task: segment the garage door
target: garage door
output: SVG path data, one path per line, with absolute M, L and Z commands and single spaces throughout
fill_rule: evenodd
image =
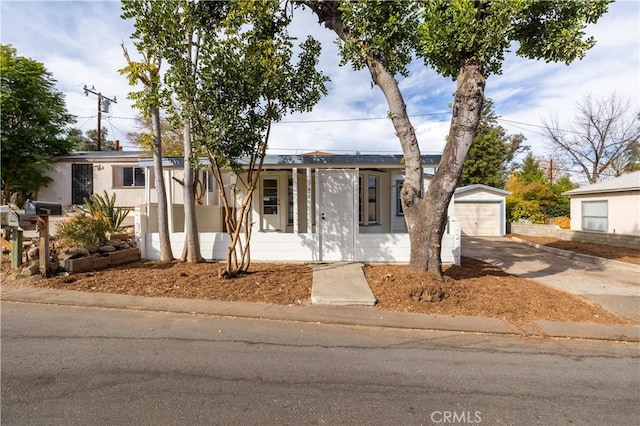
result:
M 472 236 L 501 236 L 501 228 L 500 223 L 501 219 L 500 210 L 500 203 L 455 202 L 454 207 L 455 215 L 460 222 L 462 234 Z

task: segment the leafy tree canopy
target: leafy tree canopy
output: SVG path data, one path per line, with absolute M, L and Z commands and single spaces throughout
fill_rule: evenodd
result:
M 481 119 L 472 145 L 470 149 L 468 158 L 463 168 L 459 186 L 463 186 L 475 184 L 482 184 L 500 188 L 504 187 L 507 177 L 513 166 L 512 161 L 518 153 L 530 148 L 522 145 L 525 139 L 522 134 L 508 135 L 503 127 L 497 124 L 497 117 L 494 112 L 492 99 L 486 99 L 483 107 Z
M 606 11 L 611 0 L 582 2 L 574 1 L 507 0 L 497 1 L 439 0 L 410 1 L 359 0 L 354 2 L 343 2 L 339 9 L 343 10 L 345 27 L 349 28 L 351 39 L 341 43 L 343 60 L 351 61 L 357 69 L 365 67 L 368 55 L 378 58 L 393 73 L 407 74 L 406 66 L 413 58 L 414 53 L 423 59 L 426 64 L 445 77 L 457 78 L 461 59 L 479 61 L 485 78 L 493 74 L 501 74 L 504 55 L 515 42 L 517 46 L 516 55 L 526 58 L 568 63 L 582 58 L 595 43 L 594 37 L 585 37 L 585 24 L 595 23 Z M 363 50 L 363 40 L 366 46 Z
M 4 203 L 8 202 L 12 192 L 35 192 L 51 180 L 45 173 L 57 156 L 69 153 L 73 146 L 67 137 L 67 126 L 74 121 L 74 117 L 67 112 L 63 94 L 55 89 L 55 80 L 42 63 L 17 55 L 16 49 L 9 45 L 0 45 L 0 71 L 1 81 L 0 102 L 1 126 L 0 131 L 2 146 L 1 152 L 2 166 L 1 171 Z

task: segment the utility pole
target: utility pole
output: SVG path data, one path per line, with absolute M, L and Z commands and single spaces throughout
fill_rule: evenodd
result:
M 553 183 L 553 157 L 551 157 L 549 163 L 549 181 L 552 185 Z
M 109 105 L 112 103 L 117 103 L 116 97 L 114 95 L 113 99 L 107 97 L 96 91 L 94 85 L 90 90 L 85 84 L 83 88 L 86 96 L 90 93 L 97 96 L 97 107 L 98 111 L 97 120 L 97 150 L 101 152 L 101 112 L 109 112 Z

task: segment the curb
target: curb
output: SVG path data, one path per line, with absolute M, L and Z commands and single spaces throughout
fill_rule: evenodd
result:
M 516 237 L 509 237 L 514 241 L 528 245 L 544 251 L 549 252 L 564 257 L 596 264 L 603 264 L 629 270 L 640 274 L 640 265 L 637 265 L 599 257 L 583 254 L 573 252 L 543 245 Z
M 599 324 L 563 323 L 548 321 L 536 321 L 534 326 L 518 330 L 501 319 L 480 317 L 436 315 L 383 311 L 368 307 L 318 305 L 300 306 L 283 306 L 260 303 L 234 302 L 192 299 L 156 298 L 106 293 L 93 293 L 71 290 L 63 290 L 25 286 L 20 287 L 2 286 L 0 300 L 4 301 L 58 305 L 177 313 L 302 322 L 322 324 L 454 332 L 492 334 L 531 337 L 540 336 L 544 337 L 577 338 L 594 340 L 640 342 L 640 325 L 628 326 L 611 326 Z

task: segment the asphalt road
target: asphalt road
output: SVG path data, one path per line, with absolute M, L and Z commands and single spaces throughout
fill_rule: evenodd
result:
M 285 424 L 425 424 L 551 425 L 562 424 L 632 425 L 640 420 L 640 368 L 639 345 L 565 340 L 525 340 L 518 337 L 340 326 L 93 308 L 67 307 L 2 301 L 1 416 L 2 425 L 41 424 L 54 425 Z

